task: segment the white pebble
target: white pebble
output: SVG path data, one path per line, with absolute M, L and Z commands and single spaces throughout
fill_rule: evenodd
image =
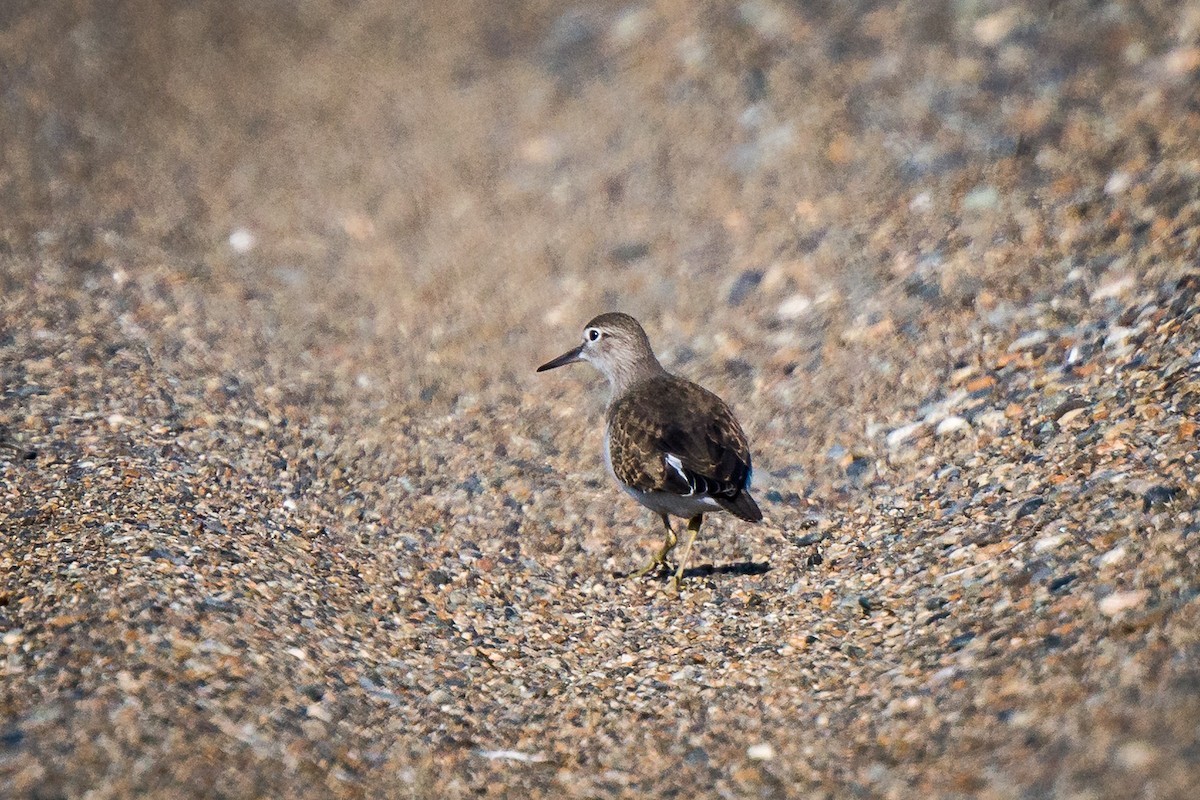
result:
M 541 763 L 547 761 L 548 757 L 541 753 L 528 753 L 515 750 L 504 749 L 502 750 L 480 750 L 476 751 L 479 756 L 489 760 L 500 760 L 515 761 L 525 763 Z
M 1089 409 L 1085 408 L 1077 408 L 1066 412 L 1059 417 L 1057 423 L 1060 427 L 1064 427 L 1078 417 L 1084 414 Z
M 1025 350 L 1030 349 L 1045 342 L 1049 336 L 1047 330 L 1035 330 L 1020 337 L 1011 343 L 1008 348 L 1008 352 L 1013 353 Z
M 253 233 L 244 228 L 236 228 L 230 234 L 228 240 L 230 247 L 236 252 L 241 253 L 245 253 L 251 250 L 256 244 L 256 239 Z
M 938 436 L 946 436 L 969 428 L 970 424 L 965 418 L 955 415 L 944 418 L 937 426 L 935 431 Z
M 764 742 L 753 745 L 747 748 L 747 757 L 752 760 L 761 761 L 765 761 L 772 760 L 775 756 L 775 751 L 772 745 Z
M 320 702 L 310 704 L 306 709 L 306 716 L 317 719 L 327 723 L 332 723 L 333 719 L 331 714 Z
M 1132 770 L 1141 770 L 1151 765 L 1157 758 L 1157 754 L 1154 748 L 1147 742 L 1136 740 L 1123 745 L 1116 751 L 1116 759 L 1124 768 Z
M 920 422 L 914 422 L 896 429 L 889 433 L 886 438 L 886 443 L 889 448 L 896 449 L 903 445 L 916 436 L 924 427 L 924 423 Z
M 977 211 L 990 209 L 996 206 L 1000 200 L 1000 196 L 997 190 L 992 186 L 982 185 L 972 190 L 964 197 L 963 204 L 964 209 Z
M 1098 608 L 1105 616 L 1114 617 L 1124 612 L 1141 606 L 1149 596 L 1149 591 L 1144 590 L 1113 592 L 1099 601 Z
M 1067 540 L 1068 536 L 1061 533 L 1046 536 L 1039 539 L 1034 545 L 1034 552 L 1038 554 L 1056 549 Z
M 795 294 L 782 302 L 777 310 L 777 316 L 783 319 L 796 319 L 804 315 L 813 304 L 812 299 L 806 295 L 802 294 Z
M 1108 281 L 1100 286 L 1091 294 L 1090 299 L 1092 302 L 1096 302 L 1107 299 L 1114 299 L 1119 298 L 1133 289 L 1136 283 L 1132 276 L 1120 276 Z
M 996 410 L 990 410 L 980 414 L 977 418 L 978 423 L 983 427 L 991 431 L 996 432 L 1002 429 L 1006 425 L 1007 420 L 1003 412 Z
M 910 200 L 909 207 L 910 211 L 918 212 L 929 211 L 932 207 L 932 198 L 930 192 L 921 192 Z
M 1129 173 L 1121 171 L 1116 171 L 1109 176 L 1104 188 L 1104 192 L 1109 195 L 1115 195 L 1123 192 L 1131 186 L 1132 179 Z
M 620 46 L 627 46 L 632 45 L 642 38 L 649 26 L 653 21 L 653 15 L 647 10 L 643 8 L 630 8 L 620 13 L 610 28 L 610 36 L 615 43 Z
M 1124 559 L 1127 554 L 1127 550 L 1122 544 L 1108 551 L 1099 557 L 1098 562 L 1100 567 L 1106 567 L 1114 565 Z

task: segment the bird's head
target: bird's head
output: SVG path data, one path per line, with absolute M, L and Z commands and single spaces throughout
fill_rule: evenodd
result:
M 648 337 L 637 320 L 626 314 L 613 312 L 600 315 L 591 320 L 584 328 L 581 344 L 537 368 L 538 373 L 580 361 L 588 362 L 607 377 L 615 389 L 620 389 L 646 374 L 661 372 L 662 368 L 654 355 Z

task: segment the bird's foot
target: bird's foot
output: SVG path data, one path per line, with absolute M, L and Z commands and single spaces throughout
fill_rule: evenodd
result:
M 639 578 L 656 571 L 665 569 L 669 569 L 669 566 L 664 558 L 656 554 L 641 568 L 628 574 L 629 578 Z
M 681 592 L 685 584 L 683 572 L 683 566 L 681 563 L 672 576 L 672 584 L 675 591 L 677 593 Z

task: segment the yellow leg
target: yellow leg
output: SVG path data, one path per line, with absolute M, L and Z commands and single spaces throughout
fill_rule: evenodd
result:
M 667 556 L 677 543 L 677 537 L 672 528 L 668 516 L 664 514 L 662 517 L 667 533 L 663 546 L 657 553 L 653 555 L 647 564 L 637 571 L 630 574 L 630 577 L 641 577 L 651 572 L 661 565 L 665 565 Z
M 673 579 L 674 586 L 677 592 L 680 590 L 683 580 L 684 571 L 693 545 L 697 534 L 702 524 L 703 514 L 698 514 L 689 520 L 688 527 L 689 535 L 684 550 Z

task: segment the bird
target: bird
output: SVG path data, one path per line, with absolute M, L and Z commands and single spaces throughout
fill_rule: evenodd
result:
M 673 577 L 675 591 L 682 589 L 685 566 L 706 513 L 725 511 L 749 523 L 759 523 L 764 517 L 750 492 L 752 465 L 748 439 L 730 407 L 721 398 L 693 382 L 668 372 L 660 363 L 641 324 L 627 313 L 613 312 L 598 315 L 584 326 L 581 344 L 537 368 L 538 373 L 579 362 L 588 362 L 606 377 L 610 388 L 604 442 L 606 470 L 632 498 L 661 517 L 667 532 L 662 546 L 633 577 L 641 577 L 660 568 L 670 569 L 667 558 L 678 542 L 670 517 L 687 518 L 688 537 Z

